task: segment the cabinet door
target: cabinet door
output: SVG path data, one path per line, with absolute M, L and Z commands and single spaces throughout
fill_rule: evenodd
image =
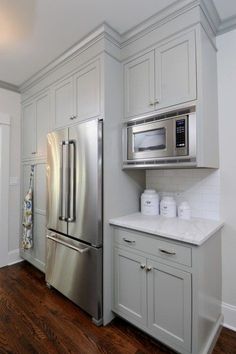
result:
M 101 97 L 100 80 L 100 68 L 99 61 L 97 61 L 80 70 L 74 77 L 75 91 L 75 106 L 74 110 L 75 114 L 77 120 L 83 120 L 94 117 L 99 116 L 101 112 L 100 106 L 101 100 L 100 95 Z
M 183 348 L 186 350 L 191 351 L 191 274 L 163 264 L 148 260 L 148 278 L 148 326 L 154 336 L 155 336 L 167 344 L 172 345 L 179 349 Z
M 125 100 L 125 115 L 127 118 L 133 116 L 144 114 L 150 112 L 154 110 L 154 50 L 144 55 L 131 61 L 124 66 L 124 80 L 125 84 L 124 88 Z
M 182 103 L 196 99 L 196 68 L 195 45 L 195 37 L 194 32 L 191 32 L 175 39 L 160 47 L 155 50 L 155 70 L 156 68 L 155 77 L 155 100 L 160 102 L 156 104 L 156 109 L 162 108 Z
M 146 260 L 145 258 L 135 254 L 115 248 L 114 253 L 114 311 L 118 313 L 132 322 L 140 324 L 146 325 L 147 314 L 146 291 L 146 275 L 145 268 Z
M 23 159 L 28 159 L 33 157 L 36 153 L 36 121 L 35 110 L 35 106 L 34 101 L 30 103 L 23 106 L 22 115 L 22 147 Z
M 46 155 L 46 140 L 47 134 L 50 130 L 50 120 L 49 93 L 42 94 L 44 95 L 38 97 L 35 102 L 36 116 L 36 142 L 37 149 L 36 149 L 38 158 L 39 157 L 45 157 Z
M 55 127 L 58 128 L 66 126 L 71 123 L 72 123 L 73 113 L 73 78 L 71 75 L 71 77 L 64 79 L 53 86 L 52 91 L 52 115 L 53 113 Z

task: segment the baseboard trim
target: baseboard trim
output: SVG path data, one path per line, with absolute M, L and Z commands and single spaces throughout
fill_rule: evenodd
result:
M 231 305 L 224 302 L 222 302 L 222 312 L 224 316 L 224 321 L 223 326 L 230 329 L 234 331 L 236 331 L 236 306 Z
M 19 249 L 14 249 L 16 250 L 13 250 L 9 252 L 8 253 L 8 265 L 12 265 L 23 261 L 23 259 L 21 258 Z
M 44 273 L 45 273 L 45 264 L 41 261 L 31 256 L 33 255 L 29 254 L 27 250 L 25 251 L 21 251 L 21 256 L 22 258 L 30 263 Z

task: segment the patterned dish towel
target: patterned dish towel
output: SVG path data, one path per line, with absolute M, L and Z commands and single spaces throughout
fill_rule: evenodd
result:
M 23 212 L 23 221 L 22 225 L 23 225 L 22 246 L 23 249 L 29 249 L 33 247 L 33 184 L 34 170 L 34 166 L 31 166 L 30 183 L 29 189 L 24 199 Z

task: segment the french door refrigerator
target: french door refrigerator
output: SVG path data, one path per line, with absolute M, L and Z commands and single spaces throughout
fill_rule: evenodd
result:
M 103 240 L 102 231 L 102 121 L 97 119 L 81 123 L 76 126 L 49 133 L 47 137 L 48 156 L 47 169 L 47 229 L 46 242 L 47 246 L 46 267 L 46 283 L 55 288 L 91 315 L 95 324 L 100 324 L 102 320 L 102 246 Z

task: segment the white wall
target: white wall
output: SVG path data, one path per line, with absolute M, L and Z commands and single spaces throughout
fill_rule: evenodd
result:
M 10 262 L 15 260 L 15 257 L 17 257 L 17 251 L 19 247 L 19 236 L 20 214 L 20 165 L 21 157 L 20 153 L 21 149 L 20 140 L 20 117 L 21 113 L 20 102 L 20 94 L 7 90 L 0 88 L 0 112 L 9 114 L 11 119 L 10 132 L 10 180 L 9 203 L 9 250 Z
M 221 191 L 221 201 L 220 205 L 221 211 L 221 216 L 225 223 L 222 234 L 223 270 L 223 312 L 225 316 L 225 321 L 227 325 L 236 328 L 236 207 L 235 203 L 236 197 L 236 150 L 235 146 L 236 138 L 236 30 L 235 30 L 222 35 L 217 38 L 218 56 L 218 91 L 219 113 L 220 149 L 220 169 Z

